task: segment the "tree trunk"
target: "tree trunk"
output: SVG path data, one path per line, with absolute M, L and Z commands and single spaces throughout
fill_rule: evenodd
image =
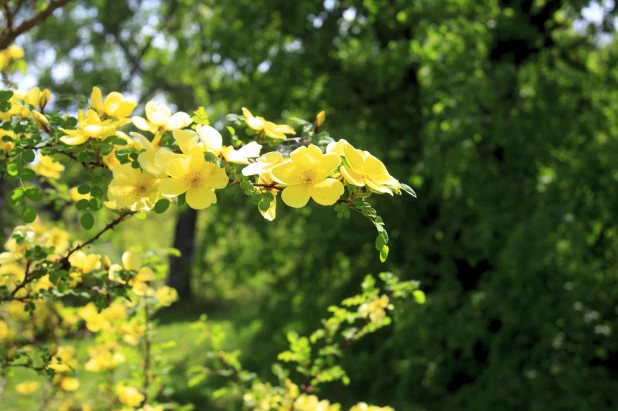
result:
M 197 217 L 197 211 L 191 208 L 187 207 L 179 214 L 175 230 L 173 247 L 179 250 L 182 256 L 178 257 L 171 257 L 170 262 L 170 270 L 167 281 L 167 285 L 176 289 L 180 299 L 189 299 L 192 297 L 191 282 L 191 266 L 194 259 L 195 251 L 195 243 L 194 245 Z

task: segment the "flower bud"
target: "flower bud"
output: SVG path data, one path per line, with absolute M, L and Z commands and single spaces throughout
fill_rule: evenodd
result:
M 51 97 L 51 93 L 50 93 L 49 89 L 44 89 L 42 93 L 41 94 L 39 102 L 39 107 L 42 111 L 43 110 L 49 101 Z
M 109 257 L 108 256 L 104 256 L 102 260 L 105 269 L 108 270 L 111 268 L 112 264 L 112 263 Z
M 58 351 L 58 347 L 56 343 L 53 343 L 50 347 L 48 351 L 48 352 L 50 356 L 54 356 L 56 355 Z
M 325 121 L 326 112 L 324 110 L 320 112 L 319 112 L 317 116 L 316 115 L 315 123 L 314 123 L 316 128 L 318 128 L 322 126 L 322 125 Z
M 44 115 L 39 112 L 33 110 L 32 113 L 34 118 L 36 122 L 39 127 L 45 130 L 48 130 L 49 121 L 48 120 Z

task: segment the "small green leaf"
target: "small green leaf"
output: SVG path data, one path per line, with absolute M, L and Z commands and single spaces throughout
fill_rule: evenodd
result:
M 409 186 L 405 184 L 401 184 L 401 189 L 408 194 L 414 197 L 415 198 L 417 198 L 417 196 L 414 190 Z
M 4 102 L 0 102 L 0 111 L 3 112 L 7 112 L 11 109 L 12 105 L 11 103 L 7 101 L 2 101 Z
M 27 205 L 22 209 L 22 219 L 27 223 L 33 223 L 36 218 L 36 211 L 33 206 Z
M 161 199 L 159 200 L 158 200 L 154 207 L 154 211 L 159 214 L 160 214 L 164 212 L 168 209 L 170 204 L 169 200 L 165 199 Z
M 91 194 L 93 197 L 102 198 L 104 193 L 103 189 L 97 186 L 95 186 L 91 188 Z
M 17 176 L 19 173 L 19 168 L 18 164 L 14 163 L 10 163 L 9 165 L 8 163 L 7 170 L 8 174 L 12 176 Z
M 76 208 L 81 211 L 88 209 L 89 205 L 89 200 L 85 199 L 80 199 L 76 204 Z
M 102 201 L 98 198 L 93 198 L 89 200 L 89 206 L 91 210 L 96 211 L 100 210 L 102 207 Z
M 14 206 L 21 204 L 21 202 L 25 200 L 24 195 L 25 193 L 23 188 L 19 187 L 15 189 L 14 189 L 11 194 L 9 199 L 10 203 Z
M 378 251 L 381 251 L 383 248 L 385 244 L 383 237 L 380 235 L 379 234 L 376 238 L 375 246 Z
M 268 210 L 270 206 L 270 202 L 266 201 L 263 201 L 259 203 L 259 209 L 263 212 L 269 211 Z
M 80 217 L 80 222 L 83 228 L 87 230 L 91 229 L 94 225 L 94 218 L 92 214 L 88 212 L 84 214 Z
M 22 153 L 22 158 L 25 163 L 30 163 L 34 161 L 35 157 L 34 151 L 32 150 L 27 150 Z
M 386 245 L 384 245 L 380 251 L 380 260 L 381 262 L 385 262 L 388 256 L 389 251 L 389 247 Z
M 175 198 L 175 202 L 176 201 L 178 206 L 181 206 L 185 204 L 186 202 L 186 196 L 184 193 L 179 196 Z
M 41 190 L 37 188 L 31 187 L 32 188 L 28 188 L 25 192 L 26 197 L 31 200 L 36 202 L 41 200 L 43 196 L 43 195 Z
M 413 290 L 413 296 L 415 300 L 418 304 L 424 304 L 426 300 L 426 297 L 423 291 L 419 290 L 415 290 L 414 292 Z
M 81 185 L 77 187 L 79 188 L 77 189 L 78 193 L 84 195 L 89 193 L 91 189 L 90 185 L 84 184 Z
M 205 152 L 204 157 L 207 162 L 212 162 L 216 161 L 217 158 L 213 153 L 209 152 Z

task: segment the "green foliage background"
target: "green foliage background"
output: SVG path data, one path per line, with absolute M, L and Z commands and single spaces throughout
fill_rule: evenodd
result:
M 300 210 L 280 208 L 278 219 L 269 224 L 242 193 L 220 195 L 220 203 L 199 215 L 192 287 L 197 298 L 215 307 L 226 306 L 236 311 L 236 327 L 257 329 L 242 358 L 249 369 L 265 372 L 285 343 L 285 330 L 311 331 L 316 326 L 326 307 L 353 293 L 365 274 L 389 269 L 404 279 L 419 279 L 429 299 L 423 307 L 403 312 L 391 328 L 350 349 L 345 366 L 353 380 L 348 388 L 333 387 L 326 397 L 346 403 L 361 398 L 404 410 L 612 410 L 618 408 L 617 278 L 618 181 L 618 45 L 615 41 L 614 11 L 603 10 L 604 21 L 594 24 L 581 22 L 585 1 L 473 0 L 353 0 L 349 1 L 213 0 L 78 0 L 21 41 L 32 68 L 37 70 L 40 86 L 50 88 L 53 94 L 89 94 L 93 85 L 135 94 L 143 104 L 150 98 L 162 98 L 187 111 L 203 104 L 215 120 L 244 106 L 269 119 L 310 118 L 323 108 L 328 112 L 326 126 L 334 137 L 343 138 L 381 158 L 392 174 L 415 189 L 420 197 L 380 198 L 376 207 L 386 222 L 392 240 L 388 262 L 381 265 L 373 247 L 374 228 L 358 215 L 342 222 L 329 210 L 316 206 Z M 143 237 L 143 221 L 114 241 L 122 242 Z M 206 401 L 193 392 L 191 401 Z

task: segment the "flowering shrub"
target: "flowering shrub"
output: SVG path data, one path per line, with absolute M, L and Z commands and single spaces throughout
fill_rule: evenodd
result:
M 34 380 L 23 381 L 14 387 L 20 395 L 34 395 L 41 390 L 41 404 L 52 409 L 138 409 L 142 410 L 189 409 L 166 399 L 167 368 L 165 357 L 166 342 L 153 342 L 153 314 L 177 300 L 175 289 L 158 286 L 168 270 L 162 258 L 169 250 L 124 252 L 120 261 L 112 262 L 108 256 L 88 253 L 88 247 L 109 231 L 136 214 L 145 219 L 148 212 L 165 213 L 172 205 L 204 210 L 217 202 L 217 197 L 227 186 L 239 186 L 268 221 L 275 221 L 278 199 L 289 207 L 300 208 L 311 202 L 335 208 L 338 217 L 348 218 L 353 210 L 368 218 L 377 228 L 376 247 L 383 262 L 387 257 L 389 239 L 382 219 L 368 201 L 372 195 L 415 193 L 391 175 L 380 160 L 342 140 L 335 141 L 323 128 L 326 113 L 320 112 L 313 122 L 294 118 L 294 126 L 270 122 L 242 107 L 242 114 L 226 115 L 223 133 L 211 126 L 206 110 L 201 107 L 190 115 L 151 101 L 145 104 L 145 117 L 132 116 L 139 103 L 115 91 L 105 95 L 94 86 L 88 107 L 79 108 L 76 116 L 46 110 L 52 94 L 47 90 L 0 90 L 0 171 L 12 186 L 9 203 L 19 211 L 25 224 L 15 227 L 0 256 L 0 379 L 10 378 L 12 370 L 25 367 L 47 377 L 44 384 Z M 393 301 L 412 295 L 421 304 L 425 297 L 414 282 L 402 283 L 387 273 L 380 275 L 386 284 L 382 293 L 369 276 L 363 284 L 363 293 L 329 309 L 333 315 L 324 322 L 324 328 L 305 338 L 289 333 L 290 349 L 279 355 L 279 360 L 298 364 L 293 374 L 276 365 L 279 384 L 273 386 L 241 368 L 237 353 L 224 352 L 205 321 L 197 324 L 207 335 L 216 365 L 189 369 L 189 386 L 199 385 L 214 373 L 227 376 L 231 382 L 212 394 L 214 398 L 242 404 L 243 409 L 268 410 L 340 410 L 340 406 L 315 396 L 319 384 L 337 380 L 347 384 L 349 379 L 336 360 L 351 342 L 390 323 L 389 311 L 395 309 Z M 68 231 L 44 223 L 41 209 L 56 210 L 73 203 L 83 229 L 96 231 L 86 241 L 74 241 Z M 96 373 L 100 380 L 96 388 L 82 389 L 79 377 L 83 372 Z M 0 56 L 0 70 L 21 57 L 19 50 L 9 49 Z M 74 344 L 88 337 L 86 359 Z M 352 411 L 390 409 L 359 403 Z

